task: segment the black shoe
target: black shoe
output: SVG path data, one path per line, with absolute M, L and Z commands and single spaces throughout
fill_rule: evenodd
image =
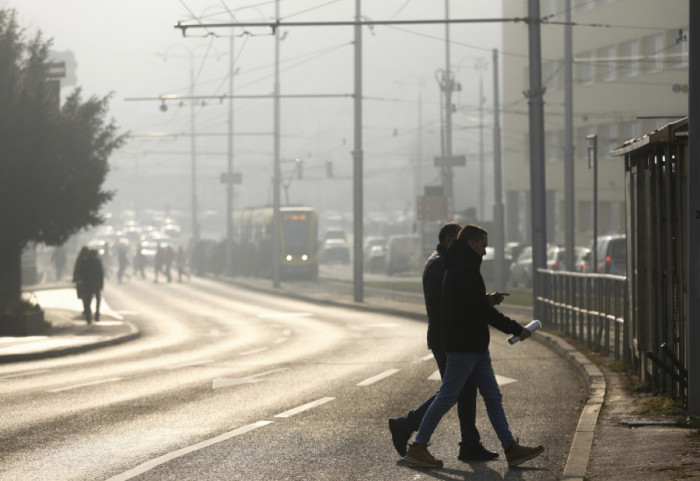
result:
M 400 456 L 405 457 L 407 450 L 407 445 L 413 431 L 407 427 L 405 419 L 399 418 L 391 418 L 389 421 L 389 428 L 391 432 L 393 445 Z
M 495 452 L 488 451 L 480 442 L 477 443 L 461 444 L 458 459 L 462 461 L 489 461 L 498 458 L 499 454 Z

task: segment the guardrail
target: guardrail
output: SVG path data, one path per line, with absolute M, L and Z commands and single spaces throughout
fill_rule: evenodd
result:
M 627 365 L 631 365 L 631 354 L 626 340 L 625 319 L 627 296 L 627 286 L 626 277 L 606 274 L 593 274 L 537 269 L 537 280 L 544 288 L 540 290 L 543 294 L 534 300 L 539 303 L 540 311 L 544 317 L 543 322 L 546 326 L 557 329 L 571 337 L 587 343 L 589 347 L 600 351 L 606 356 L 613 354 L 616 360 L 623 360 Z

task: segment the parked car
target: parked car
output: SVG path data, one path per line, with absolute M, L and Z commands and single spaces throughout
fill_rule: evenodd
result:
M 328 238 L 323 242 L 319 260 L 323 263 L 337 263 L 346 264 L 350 262 L 350 249 L 347 241 L 343 238 Z
M 601 273 L 627 276 L 626 263 L 626 237 L 623 233 L 617 235 L 613 235 L 599 236 L 597 244 L 597 272 Z M 588 272 L 593 272 L 593 266 L 590 264 Z M 593 242 L 589 246 L 592 252 L 593 246 Z
M 376 273 L 385 271 L 386 265 L 386 238 L 381 236 L 366 237 L 363 250 L 364 266 L 368 272 Z
M 395 235 L 390 237 L 387 242 L 386 271 L 386 275 L 393 275 L 399 273 L 419 273 L 424 265 L 424 261 L 421 249 L 420 237 L 416 235 Z
M 582 257 L 590 250 L 584 247 L 574 247 L 574 268 L 570 270 L 566 264 L 566 256 L 567 258 L 566 248 L 562 246 L 554 246 L 547 249 L 547 268 L 551 270 L 560 271 L 579 271 L 578 267 L 580 264 Z
M 591 258 L 591 250 L 588 248 L 578 248 L 576 252 L 575 267 L 575 272 L 587 272 L 590 262 Z
M 532 246 L 527 246 L 522 251 L 515 261 L 511 264 L 510 283 L 514 286 L 524 285 L 529 288 L 532 284 Z
M 495 248 L 487 245 L 485 257 L 483 257 L 480 271 L 485 282 L 491 282 L 495 280 Z M 503 279 L 506 284 L 500 287 L 502 289 L 507 285 L 510 274 L 511 265 L 513 260 L 510 254 L 504 251 L 504 257 L 503 272 L 504 276 Z

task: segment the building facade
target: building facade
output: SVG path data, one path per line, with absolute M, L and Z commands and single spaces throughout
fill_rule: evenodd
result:
M 562 245 L 565 241 L 565 148 L 564 45 L 566 10 L 571 4 L 573 59 L 573 116 L 575 245 L 588 245 L 593 236 L 593 175 L 589 163 L 589 135 L 597 134 L 598 143 L 598 235 L 625 233 L 625 172 L 620 159 L 611 156 L 610 152 L 631 138 L 637 138 L 688 114 L 688 0 L 541 0 L 540 13 L 545 22 L 541 25 L 542 77 L 545 88 L 545 156 L 547 241 Z M 524 92 L 529 90 L 528 28 L 525 22 L 504 25 L 503 50 L 503 178 L 506 207 L 506 240 L 531 242 L 528 104 Z M 528 17 L 528 0 L 503 0 L 503 17 Z

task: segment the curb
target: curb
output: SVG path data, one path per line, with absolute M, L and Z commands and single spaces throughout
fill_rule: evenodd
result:
M 538 341 L 561 356 L 578 371 L 588 385 L 588 399 L 581 413 L 571 444 L 568 457 L 561 477 L 561 481 L 585 481 L 586 473 L 590 458 L 596 426 L 605 397 L 607 387 L 604 375 L 600 369 L 572 346 L 561 338 L 539 330 L 531 339 Z M 425 319 L 425 314 L 391 308 L 377 307 L 349 302 L 330 299 L 320 299 L 304 295 L 255 286 L 229 278 L 217 278 L 234 285 L 259 292 L 273 293 L 278 295 L 307 301 L 352 308 L 360 310 L 406 316 L 415 319 Z M 522 315 L 532 315 L 532 308 L 523 307 L 499 306 L 501 311 Z
M 120 344 L 140 337 L 141 333 L 135 325 L 125 320 L 124 323 L 129 329 L 128 333 L 110 337 L 101 341 L 75 346 L 54 349 L 47 351 L 41 351 L 19 354 L 0 355 L 0 364 L 44 359 L 58 357 L 66 355 L 80 353 L 107 346 Z

